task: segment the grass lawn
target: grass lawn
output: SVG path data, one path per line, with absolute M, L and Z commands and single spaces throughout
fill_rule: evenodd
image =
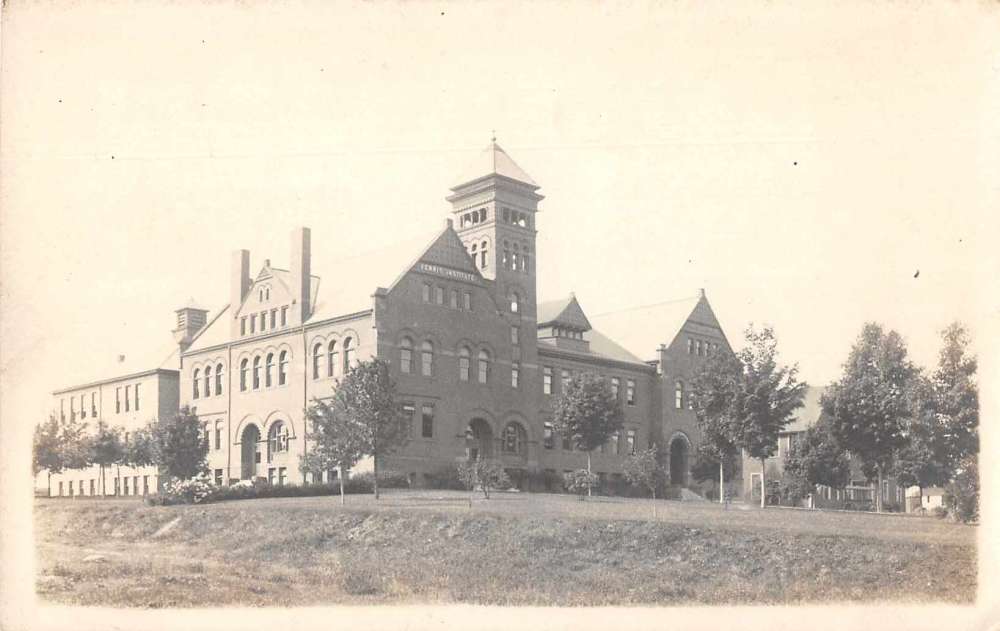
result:
M 391 491 L 377 502 L 370 496 L 349 496 L 346 508 L 334 497 L 260 499 L 193 506 L 151 507 L 129 500 L 36 500 L 35 530 L 40 571 L 35 583 L 42 599 L 65 604 L 153 607 L 239 605 L 293 606 L 319 604 L 404 603 L 464 603 L 513 605 L 776 604 L 890 601 L 972 603 L 976 595 L 976 528 L 918 517 L 778 509 L 729 508 L 707 503 L 657 502 L 655 520 L 651 501 L 596 497 L 582 502 L 566 495 L 498 494 L 469 506 L 468 494 L 444 491 Z

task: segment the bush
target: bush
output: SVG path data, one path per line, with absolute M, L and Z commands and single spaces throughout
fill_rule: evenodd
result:
M 215 486 L 210 484 L 203 477 L 192 480 L 170 483 L 161 494 L 149 496 L 144 500 L 150 505 L 164 505 L 187 504 L 274 497 L 299 497 L 340 495 L 339 482 L 278 485 L 243 480 L 228 486 Z M 344 494 L 367 494 L 373 492 L 373 477 L 371 473 L 363 473 L 345 479 Z M 388 471 L 379 474 L 380 487 L 389 488 L 405 488 L 409 486 L 407 475 L 396 472 Z
M 468 490 L 468 488 L 460 479 L 457 468 L 449 466 L 441 468 L 434 472 L 426 475 L 427 484 L 429 488 L 441 490 Z
M 459 463 L 456 467 L 456 473 L 466 488 L 472 490 L 477 487 L 481 489 L 486 499 L 489 499 L 489 492 L 493 489 L 505 489 L 510 488 L 511 482 L 506 472 L 500 463 L 493 461 L 478 460 Z
M 563 474 L 564 487 L 570 492 L 578 494 L 582 500 L 590 488 L 596 487 L 598 480 L 598 476 L 584 469 L 580 469 Z
M 948 511 L 945 507 L 938 506 L 931 509 L 931 515 L 937 518 L 942 519 L 948 516 Z

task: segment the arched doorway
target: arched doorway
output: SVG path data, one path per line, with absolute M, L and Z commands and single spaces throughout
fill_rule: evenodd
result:
M 677 435 L 671 440 L 669 458 L 670 480 L 670 484 L 676 486 L 682 486 L 687 483 L 688 460 L 689 445 L 687 439 L 682 435 Z
M 243 431 L 241 437 L 241 479 L 248 480 L 252 480 L 256 478 L 257 474 L 257 466 L 260 461 L 260 453 L 259 446 L 260 432 L 256 425 L 251 423 Z
M 483 418 L 474 418 L 467 427 L 466 432 L 466 445 L 467 455 L 469 460 L 483 459 L 484 460 L 492 458 L 493 454 L 493 434 L 491 426 Z

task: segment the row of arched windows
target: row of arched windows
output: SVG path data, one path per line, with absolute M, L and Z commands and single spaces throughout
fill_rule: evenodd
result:
M 214 384 L 214 395 L 218 396 L 223 394 L 223 363 L 218 363 L 214 368 L 210 365 L 203 369 L 195 368 L 192 374 L 192 395 L 193 399 L 213 396 L 213 382 Z
M 347 373 L 355 361 L 355 346 L 352 337 L 347 337 L 338 345 L 338 340 L 332 340 L 324 346 L 323 342 L 318 342 L 313 346 L 312 357 L 312 379 L 318 379 L 322 377 L 336 377 Z
M 526 244 L 519 244 L 515 242 L 511 245 L 510 241 L 504 240 L 501 261 L 501 265 L 504 269 L 529 273 L 530 247 Z
M 282 350 L 277 356 L 272 351 L 265 356 L 257 355 L 251 360 L 245 357 L 240 364 L 240 391 L 255 390 L 272 387 L 276 385 L 281 386 L 287 384 L 288 364 L 291 354 L 286 350 Z M 275 369 L 277 369 L 276 378 L 275 381 Z
M 488 351 L 481 349 L 474 354 L 468 346 L 463 345 L 458 352 L 459 381 L 470 382 L 474 377 L 480 383 L 488 383 L 491 372 L 491 357 Z M 415 349 L 413 339 L 407 336 L 402 338 L 399 345 L 399 365 L 401 373 L 411 375 L 414 371 L 414 355 Z M 434 373 L 434 345 L 430 340 L 425 340 L 420 343 L 419 356 L 420 375 L 430 378 Z
M 479 242 L 472 242 L 471 245 L 467 245 L 468 251 L 475 265 L 481 269 L 485 270 L 488 266 L 488 259 L 489 243 L 486 239 Z

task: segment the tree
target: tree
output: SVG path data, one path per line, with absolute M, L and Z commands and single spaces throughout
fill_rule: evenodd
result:
M 393 452 L 409 440 L 409 419 L 404 418 L 395 402 L 396 388 L 391 378 L 388 363 L 378 358 L 360 362 L 350 369 L 342 380 L 337 381 L 333 403 L 334 415 L 343 417 L 344 426 L 356 436 L 350 440 L 356 441 L 363 453 L 373 456 L 373 481 L 375 498 L 379 500 L 378 477 L 378 464 L 379 458 Z
M 132 432 L 130 439 L 125 445 L 125 455 L 124 462 L 129 465 L 135 467 L 142 467 L 154 464 L 155 460 L 154 438 L 148 426 Z
M 963 325 L 955 321 L 941 332 L 944 344 L 939 355 L 938 365 L 931 378 L 933 394 L 932 411 L 941 429 L 942 441 L 943 463 L 951 474 L 956 474 L 971 457 L 979 454 L 979 438 L 978 434 L 979 414 L 978 387 L 976 382 L 977 358 L 968 352 L 969 336 Z
M 727 463 L 735 463 L 737 452 L 736 437 L 738 430 L 736 404 L 740 399 L 739 395 L 741 383 L 742 366 L 738 358 L 729 352 L 720 352 L 710 356 L 700 367 L 692 380 L 690 400 L 702 433 L 702 440 L 699 446 L 697 467 L 703 467 L 715 462 L 719 485 L 719 502 L 724 503 Z M 706 472 L 702 470 L 696 478 L 704 480 L 711 476 L 700 477 Z
M 506 472 L 500 463 L 492 460 L 484 460 L 479 457 L 474 460 L 464 461 L 456 466 L 459 478 L 472 493 L 477 485 L 481 488 L 485 499 L 489 499 L 490 489 L 505 488 L 510 485 L 510 480 Z
M 831 430 L 839 443 L 847 450 L 861 459 L 865 474 L 877 479 L 876 510 L 882 512 L 882 483 L 884 476 L 892 470 L 893 456 L 908 443 L 905 430 L 912 411 L 911 383 L 918 372 L 907 357 L 905 342 L 896 331 L 885 332 L 877 323 L 866 323 L 848 357 L 842 377 L 825 392 L 822 401 L 824 411 L 829 417 Z
M 720 459 L 717 451 L 711 443 L 700 443 L 696 451 L 694 463 L 691 468 L 691 477 L 700 482 L 712 481 L 724 483 L 726 479 L 732 480 L 736 475 L 739 469 L 738 452 L 731 453 Z M 725 486 L 720 486 L 719 503 L 725 503 Z
M 32 463 L 33 473 L 36 477 L 41 470 L 47 470 L 47 491 L 51 496 L 51 473 L 59 473 L 63 468 L 62 429 L 58 418 L 53 414 L 43 423 L 35 426 L 33 436 Z
M 153 460 L 169 477 L 180 480 L 191 479 L 207 471 L 206 457 L 208 450 L 207 438 L 202 431 L 199 419 L 188 405 L 181 407 L 177 414 L 156 420 L 150 424 L 149 430 L 152 441 Z
M 597 475 L 585 469 L 580 469 L 564 473 L 563 476 L 564 485 L 569 492 L 578 494 L 580 500 L 584 500 L 585 496 L 590 494 L 593 486 L 597 483 L 598 479 Z
M 575 449 L 587 452 L 587 472 L 591 473 L 591 461 L 592 451 L 606 443 L 611 436 L 622 429 L 622 414 L 619 401 L 613 394 L 609 385 L 604 379 L 594 373 L 584 372 L 576 375 L 567 383 L 562 393 L 554 403 L 553 424 L 555 430 L 570 438 Z M 591 487 L 588 485 L 587 496 L 592 495 Z
M 90 454 L 89 461 L 99 466 L 101 494 L 106 495 L 106 481 L 105 471 L 107 467 L 121 462 L 125 453 L 123 430 L 119 427 L 111 427 L 104 420 L 99 420 L 96 432 L 90 440 Z
M 651 492 L 653 503 L 653 516 L 656 517 L 656 489 L 662 478 L 662 469 L 658 460 L 658 450 L 655 445 L 627 457 L 622 464 L 622 468 L 624 475 L 630 484 L 647 489 Z
M 324 472 L 339 468 L 340 497 L 342 506 L 345 502 L 344 484 L 347 471 L 354 467 L 364 454 L 366 447 L 363 442 L 364 432 L 346 415 L 337 415 L 333 401 L 315 399 L 306 411 L 307 426 L 313 429 L 305 434 L 313 443 L 312 447 L 300 461 L 300 469 L 304 472 L 311 472 L 315 476 Z
M 785 480 L 784 485 L 785 494 L 794 497 L 801 497 L 815 491 L 815 485 L 822 485 L 841 490 L 847 485 L 850 475 L 850 465 L 845 451 L 836 440 L 827 421 L 822 416 L 818 423 L 807 429 L 798 440 L 794 441 L 784 463 Z
M 746 345 L 737 355 L 742 367 L 734 408 L 731 435 L 734 445 L 745 450 L 748 456 L 759 460 L 761 464 L 761 508 L 765 507 L 767 498 L 765 475 L 766 459 L 772 456 L 777 448 L 778 435 L 789 423 L 795 409 L 801 407 L 807 384 L 797 381 L 798 365 L 784 366 L 777 363 L 777 344 L 773 329 L 767 326 L 758 331 L 751 326 L 745 332 Z

